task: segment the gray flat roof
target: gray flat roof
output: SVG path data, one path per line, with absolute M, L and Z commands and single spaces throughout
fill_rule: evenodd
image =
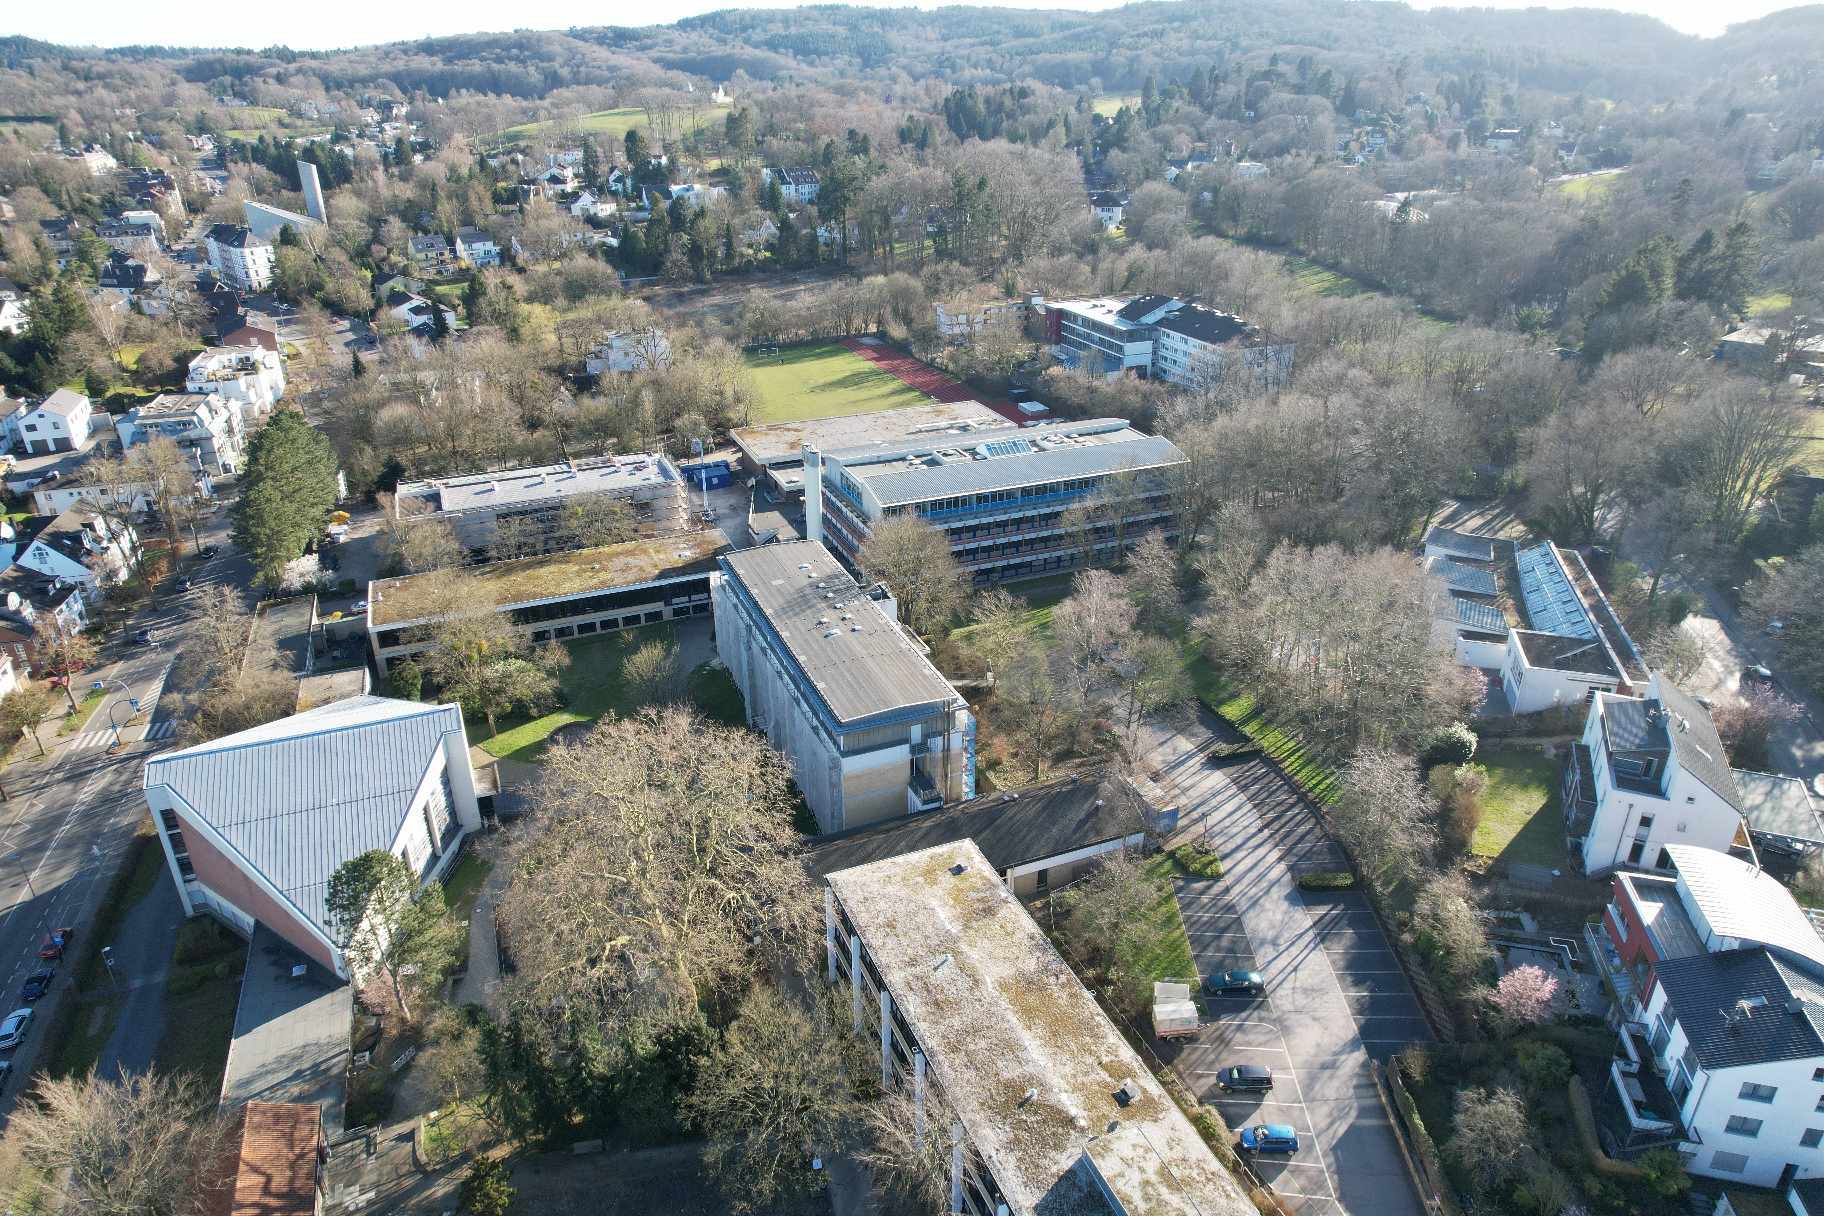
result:
M 1803 781 L 1794 777 L 1735 769 L 1733 773 L 1736 787 L 1742 797 L 1742 809 L 1750 827 L 1754 831 L 1810 842 L 1824 841 L 1824 829 Z
M 928 1062 L 929 1070 L 1016 1215 L 1109 1210 L 1095 1182 L 1098 1174 L 1126 1211 L 1154 1216 L 1245 1216 L 1256 1209 L 1146 1066 L 1106 1016 L 973 842 L 966 839 L 832 873 L 827 881 Z M 1123 1106 L 1114 1095 L 1125 1086 L 1131 1099 Z
M 808 444 L 822 451 L 857 448 L 870 444 L 899 440 L 931 430 L 943 434 L 954 428 L 980 429 L 1006 427 L 1008 420 L 975 400 L 931 403 L 869 413 L 732 429 L 729 436 L 747 459 L 766 468 L 777 464 L 802 465 L 801 447 Z
M 902 709 L 960 703 L 960 695 L 837 561 L 821 543 L 805 540 L 772 545 L 721 555 L 720 565 L 751 597 L 789 650 L 791 660 L 811 683 L 836 721 L 845 724 Z
M 262 924 L 256 924 L 243 976 L 220 1101 L 230 1109 L 251 1101 L 305 1103 L 319 1106 L 327 1135 L 332 1139 L 343 1130 L 344 1078 L 349 1064 L 353 1007 L 352 990 Z M 301 964 L 309 968 L 304 978 L 292 978 L 293 966 Z
M 680 482 L 672 463 L 660 453 L 608 457 L 404 483 L 397 487 L 397 510 L 401 517 L 528 504 L 550 499 L 607 492 L 632 492 L 641 488 Z

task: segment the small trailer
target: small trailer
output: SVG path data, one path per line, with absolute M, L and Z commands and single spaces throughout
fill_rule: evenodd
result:
M 1154 986 L 1153 1005 L 1153 1023 L 1156 1036 L 1161 1039 L 1192 1037 L 1199 1031 L 1199 1015 L 1188 984 L 1156 982 Z

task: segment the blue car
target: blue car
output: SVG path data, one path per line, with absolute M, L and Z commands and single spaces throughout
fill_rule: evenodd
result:
M 1271 1152 L 1296 1153 L 1300 1147 L 1296 1131 L 1289 1125 L 1279 1124 L 1261 1124 L 1243 1129 L 1240 1133 L 1240 1146 L 1243 1150 L 1256 1153 Z

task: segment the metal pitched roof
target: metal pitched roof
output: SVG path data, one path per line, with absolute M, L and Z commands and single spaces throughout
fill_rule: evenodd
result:
M 725 554 L 718 559 L 723 570 L 752 599 L 789 652 L 788 657 L 814 689 L 837 724 L 846 724 L 907 708 L 961 704 L 961 696 L 820 543 L 808 540 L 771 545 Z
M 1494 538 L 1470 534 L 1439 526 L 1432 526 L 1424 537 L 1424 546 L 1429 549 L 1436 549 L 1451 556 L 1486 562 L 1494 560 Z
M 1780 960 L 1765 948 L 1755 947 L 1660 961 L 1654 971 L 1702 1067 L 1713 1070 L 1824 1056 L 1824 989 L 1816 976 Z
M 877 474 L 867 481 L 883 508 L 938 498 L 1104 475 L 1127 470 L 1138 471 L 1182 464 L 1186 457 L 1167 439 L 1136 434 L 1135 439 L 1092 446 L 1033 451 L 1028 454 L 913 468 L 902 472 Z
M 1471 629 L 1487 632 L 1505 634 L 1508 629 L 1507 621 L 1500 610 L 1491 605 L 1457 596 L 1451 596 L 1455 616 L 1459 624 Z
M 1666 845 L 1681 883 L 1709 928 L 1712 946 L 1719 937 L 1764 944 L 1824 966 L 1824 941 L 1786 887 L 1759 868 L 1723 852 L 1689 845 Z
M 1742 810 L 1743 800 L 1709 710 L 1690 697 L 1657 672 L 1653 679 L 1652 688 L 1668 713 L 1667 730 L 1680 763 L 1684 768 L 1736 810 Z
M 160 755 L 146 764 L 145 787 L 166 786 L 318 927 L 327 930 L 324 896 L 328 879 L 342 863 L 371 849 L 391 849 L 415 794 L 446 734 L 463 730 L 460 709 L 360 695 L 187 749 Z
M 1498 589 L 1494 573 L 1442 557 L 1434 557 L 1427 562 L 1427 572 L 1444 579 L 1449 590 L 1489 596 L 1497 595 Z

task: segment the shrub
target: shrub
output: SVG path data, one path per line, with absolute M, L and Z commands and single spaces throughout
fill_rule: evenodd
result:
M 1222 862 L 1218 854 L 1201 846 L 1185 845 L 1170 850 L 1170 856 L 1181 869 L 1192 875 L 1208 878 L 1220 878 L 1224 872 Z
M 1567 1180 L 1547 1162 L 1537 1161 L 1525 1168 L 1522 1179 L 1514 1186 L 1513 1198 L 1517 1207 L 1538 1216 L 1559 1216 L 1561 1210 L 1571 1202 L 1574 1196 Z
M 1560 1048 L 1552 1044 L 1528 1040 L 1515 1045 L 1514 1054 L 1514 1067 L 1532 1092 L 1539 1093 L 1562 1088 L 1569 1079 L 1572 1065 L 1569 1056 Z
M 419 700 L 423 690 L 423 671 L 417 664 L 408 659 L 395 665 L 388 677 L 393 696 L 405 700 Z
M 1466 724 L 1458 722 L 1436 729 L 1428 739 L 1421 760 L 1427 768 L 1441 764 L 1453 766 L 1465 764 L 1473 758 L 1478 742 L 1476 734 Z
M 506 1216 L 516 1195 L 516 1190 L 508 1183 L 508 1170 L 499 1160 L 483 1156 L 474 1162 L 462 1187 L 461 1200 L 464 1210 L 479 1216 Z
M 1353 889 L 1357 885 L 1355 875 L 1348 871 L 1315 871 L 1299 875 L 1297 882 L 1300 889 L 1310 891 L 1336 891 Z
M 1676 1152 L 1669 1148 L 1656 1148 L 1640 1156 L 1636 1162 L 1643 1172 L 1645 1182 L 1656 1194 L 1665 1199 L 1675 1199 L 1689 1190 L 1691 1183 Z
M 1695 599 L 1690 593 L 1680 591 L 1665 596 L 1663 600 L 1663 612 L 1665 624 L 1670 627 L 1677 627 L 1691 614 L 1695 605 Z

